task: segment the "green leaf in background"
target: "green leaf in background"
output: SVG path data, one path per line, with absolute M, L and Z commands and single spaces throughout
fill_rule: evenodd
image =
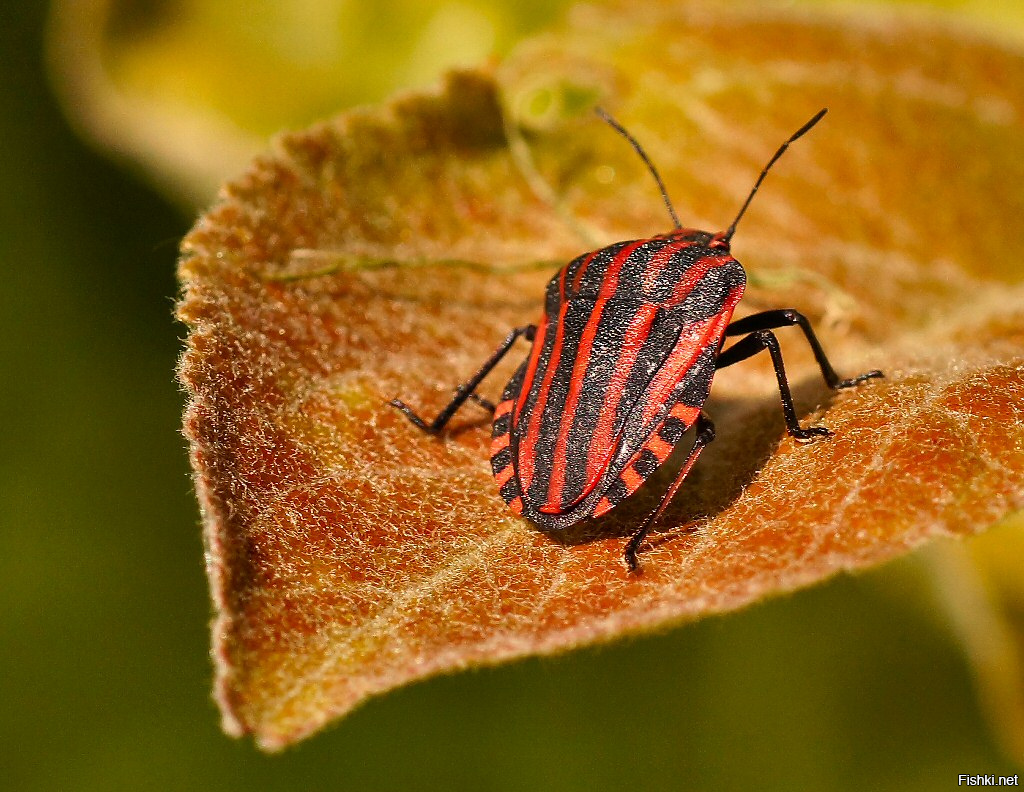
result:
M 490 0 L 380 0 L 370 3 L 347 0 L 190 2 L 183 0 L 156 3 L 56 0 L 51 17 L 50 65 L 65 106 L 86 134 L 120 155 L 138 162 L 177 200 L 205 205 L 223 180 L 240 171 L 271 134 L 287 127 L 303 126 L 352 105 L 378 101 L 399 90 L 431 85 L 446 68 L 475 65 L 506 51 L 516 40 L 554 20 L 568 3 L 533 0 L 511 4 Z
M 567 0 L 523 0 L 514 4 L 497 0 L 302 0 L 206 1 L 54 0 L 50 19 L 49 63 L 66 111 L 90 140 L 142 167 L 164 192 L 189 206 L 205 206 L 223 181 L 240 172 L 269 136 L 282 129 L 302 127 L 354 105 L 378 102 L 398 91 L 429 86 L 448 68 L 475 66 L 507 53 L 517 41 L 554 23 L 574 4 Z M 902 0 L 889 6 L 962 12 L 956 23 L 1024 39 L 1024 5 L 1006 0 Z M 840 0 L 801 0 L 798 7 L 850 6 Z

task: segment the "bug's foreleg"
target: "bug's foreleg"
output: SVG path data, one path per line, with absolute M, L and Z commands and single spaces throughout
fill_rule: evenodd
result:
M 445 426 L 457 410 L 469 399 L 475 395 L 474 391 L 482 381 L 507 353 L 519 337 L 524 336 L 528 341 L 533 341 L 536 329 L 535 324 L 513 329 L 498 348 L 469 381 L 456 387 L 456 396 L 432 421 L 427 422 L 402 401 L 396 398 L 388 403 L 402 412 L 419 428 L 430 433 L 437 433 Z M 490 403 L 476 397 L 479 402 L 493 411 Z
M 869 379 L 884 377 L 880 370 L 873 370 L 849 379 L 841 379 L 830 363 L 807 318 L 795 309 L 778 309 L 757 313 L 732 322 L 726 330 L 725 336 L 745 335 L 759 331 L 775 329 L 798 324 L 811 348 L 826 383 L 832 389 L 848 388 Z
M 715 430 L 714 425 L 704 412 L 700 412 L 697 422 L 697 435 L 691 449 L 676 478 L 661 499 L 658 505 L 644 520 L 640 527 L 629 540 L 624 551 L 624 557 L 630 571 L 635 571 L 639 568 L 637 556 L 639 547 L 647 535 L 650 529 L 663 512 L 676 493 L 683 481 L 689 473 L 704 447 L 715 439 Z
M 832 433 L 824 427 L 801 428 L 798 420 L 779 345 L 776 336 L 769 330 L 758 330 L 750 334 L 719 354 L 716 363 L 716 369 L 720 369 L 744 360 L 764 350 L 768 350 L 771 357 L 778 384 L 786 426 L 789 434 L 800 440 L 807 440 L 817 437 L 827 436 Z

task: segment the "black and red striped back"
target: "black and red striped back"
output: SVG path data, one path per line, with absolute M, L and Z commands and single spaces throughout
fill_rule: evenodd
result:
M 706 400 L 723 334 L 746 283 L 742 267 L 711 234 L 685 229 L 659 237 L 618 243 L 576 258 L 553 278 L 547 288 L 545 310 L 530 355 L 507 386 L 495 416 L 491 465 L 504 498 L 513 509 L 541 525 L 557 528 L 606 511 L 632 492 L 661 464 Z

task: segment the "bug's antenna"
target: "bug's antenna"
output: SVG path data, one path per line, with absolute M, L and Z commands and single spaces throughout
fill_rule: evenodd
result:
M 722 237 L 725 242 L 729 242 L 735 231 L 737 224 L 743 216 L 771 167 L 782 155 L 792 143 L 804 135 L 824 117 L 827 112 L 827 108 L 823 108 L 787 140 L 775 153 L 761 172 L 755 184 L 734 220 Z
M 595 113 L 626 139 L 641 158 L 653 176 L 657 183 L 667 209 L 674 223 L 676 229 L 682 229 L 681 224 L 669 198 L 664 184 L 657 170 L 637 140 L 619 123 L 600 107 L 595 107 Z

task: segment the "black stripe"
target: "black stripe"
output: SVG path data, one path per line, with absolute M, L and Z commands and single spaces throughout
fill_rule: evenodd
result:
M 607 392 L 607 386 L 621 360 L 625 337 L 631 322 L 645 303 L 643 295 L 643 278 L 652 256 L 674 241 L 663 238 L 655 238 L 644 241 L 629 254 L 620 269 L 615 292 L 602 310 L 581 389 L 580 399 L 569 431 L 566 476 L 561 503 L 566 506 L 579 498 L 587 484 L 587 459 L 594 454 L 603 455 L 608 449 L 595 447 L 594 434 Z M 657 348 L 671 339 L 663 337 L 656 319 L 633 366 L 619 402 L 616 406 L 611 436 L 617 436 L 637 396 L 637 384 L 648 381 L 664 357 L 658 357 Z M 635 244 L 636 240 L 608 248 L 618 254 L 627 245 Z M 591 288 L 591 294 L 596 295 L 602 284 L 596 283 Z M 653 361 L 649 359 L 652 352 L 657 357 Z M 613 257 L 609 257 L 606 271 Z
M 633 467 L 642 478 L 647 479 L 658 467 L 660 463 L 655 454 L 647 448 L 643 449 Z
M 500 495 L 506 503 L 510 503 L 521 495 L 520 486 L 517 476 L 513 475 L 499 490 Z
M 497 475 L 512 463 L 512 456 L 510 447 L 506 447 L 492 456 L 491 459 L 492 469 L 495 475 Z
M 535 446 L 534 476 L 528 490 L 528 499 L 531 503 L 542 504 L 547 502 L 555 449 L 579 347 L 579 340 L 592 313 L 590 304 L 577 299 L 569 303 L 563 326 L 562 353 L 557 363 L 545 403 L 541 405 L 536 404 L 538 396 L 531 396 L 531 409 L 543 408 Z M 542 377 L 539 368 L 534 380 L 541 383 Z M 528 429 L 527 425 L 520 424 L 523 434 Z M 539 385 L 536 390 L 539 395 Z
M 746 276 L 742 267 L 734 258 L 726 257 L 711 267 L 693 287 L 683 300 L 670 310 L 680 317 L 680 321 L 689 322 L 703 321 L 721 312 L 732 290 L 745 284 Z
M 615 478 L 604 494 L 613 507 L 617 505 L 628 496 L 629 492 L 625 483 L 619 478 Z
M 709 249 L 698 244 L 692 243 L 673 254 L 662 268 L 652 286 L 646 290 L 645 297 L 653 302 L 664 303 L 670 299 L 677 285 L 683 280 L 687 273 L 699 260 L 707 255 Z M 678 240 L 671 240 L 674 245 Z
M 717 356 L 717 348 L 713 345 L 709 345 L 702 350 L 700 355 L 687 372 L 673 394 L 673 401 L 678 401 L 685 405 L 693 407 L 702 407 L 709 395 L 715 370 L 715 360 Z
M 510 432 L 511 424 L 511 411 L 495 419 L 493 423 L 492 432 L 492 436 L 494 439 Z
M 645 293 L 644 276 L 650 264 L 651 259 L 661 250 L 667 246 L 677 242 L 660 237 L 646 240 L 630 253 L 621 269 L 613 299 L 644 301 L 650 302 Z
M 674 416 L 668 416 L 658 431 L 658 435 L 667 442 L 674 445 L 683 437 L 688 428 L 684 421 Z
M 611 245 L 598 251 L 589 265 L 582 279 L 579 290 L 572 294 L 574 298 L 582 296 L 595 299 L 603 284 L 610 265 L 617 255 L 625 248 L 635 243 L 635 240 L 628 240 Z

